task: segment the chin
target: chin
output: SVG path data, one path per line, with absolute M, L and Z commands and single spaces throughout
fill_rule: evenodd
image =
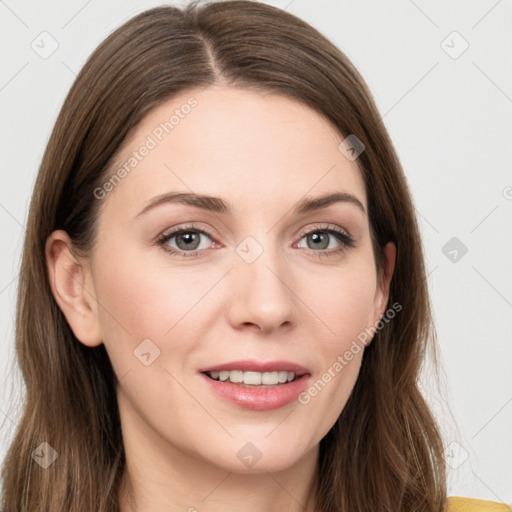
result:
M 221 453 L 213 454 L 209 453 L 207 459 L 213 464 L 227 471 L 242 474 L 253 474 L 272 473 L 287 470 L 296 464 L 310 452 L 303 447 L 281 441 L 274 443 L 267 440 L 265 443 L 263 437 L 261 443 L 253 436 L 253 441 L 240 442 L 235 440 L 230 442 L 230 446 L 226 446 Z

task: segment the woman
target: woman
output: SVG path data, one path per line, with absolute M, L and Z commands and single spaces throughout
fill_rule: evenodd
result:
M 3 511 L 134 511 L 185 510 L 432 511 L 466 510 L 466 501 L 447 500 L 442 442 L 434 419 L 416 384 L 425 352 L 434 342 L 420 237 L 405 177 L 367 85 L 345 56 L 313 28 L 286 12 L 259 3 L 236 1 L 184 8 L 161 7 L 139 14 L 108 37 L 91 56 L 79 74 L 63 106 L 44 155 L 31 204 L 20 277 L 16 330 L 17 351 L 27 390 L 23 416 L 3 467 Z M 506 506 L 469 500 L 475 510 L 507 510 Z

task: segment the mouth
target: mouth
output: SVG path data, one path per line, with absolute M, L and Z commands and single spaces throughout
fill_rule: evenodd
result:
M 304 373 L 300 375 L 294 372 L 285 371 L 285 370 L 269 372 L 246 371 L 240 370 L 223 370 L 219 371 L 209 371 L 203 372 L 206 376 L 215 381 L 226 382 L 239 385 L 243 387 L 254 388 L 263 388 L 274 387 L 298 380 Z
M 282 360 L 265 362 L 252 360 L 239 360 L 199 369 L 203 381 L 214 395 L 239 407 L 256 411 L 269 411 L 283 407 L 296 401 L 299 394 L 304 391 L 311 381 L 311 372 L 305 367 L 289 361 Z

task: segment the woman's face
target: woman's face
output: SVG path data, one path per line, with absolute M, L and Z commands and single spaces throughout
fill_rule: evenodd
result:
M 86 288 L 97 303 L 91 312 L 100 334 L 96 340 L 76 335 L 89 345 L 104 343 L 118 378 L 118 396 L 125 443 L 154 458 L 184 454 L 233 472 L 259 472 L 286 469 L 312 453 L 341 413 L 358 376 L 363 350 L 353 350 L 359 335 L 378 322 L 386 307 L 389 280 L 379 280 L 372 248 L 365 190 L 357 162 L 349 159 L 338 149 L 343 138 L 315 111 L 287 97 L 240 89 L 213 86 L 180 94 L 150 113 L 130 136 L 111 171 L 118 175 L 94 194 L 101 205 L 97 244 L 87 264 Z M 337 193 L 339 200 L 309 203 L 316 198 Z M 230 381 L 214 381 L 203 372 L 214 369 L 213 376 Z M 392 271 L 393 247 L 386 247 Z M 259 378 L 270 384 L 255 387 Z M 185 229 L 185 233 L 173 235 L 175 229 Z

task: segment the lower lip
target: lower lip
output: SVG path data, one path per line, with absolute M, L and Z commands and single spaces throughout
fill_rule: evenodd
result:
M 303 375 L 297 380 L 267 388 L 246 387 L 226 381 L 215 381 L 202 372 L 201 376 L 212 391 L 221 397 L 237 405 L 248 409 L 257 410 L 273 410 L 284 406 L 296 400 L 299 394 L 307 388 L 308 382 L 311 376 L 308 374 Z

